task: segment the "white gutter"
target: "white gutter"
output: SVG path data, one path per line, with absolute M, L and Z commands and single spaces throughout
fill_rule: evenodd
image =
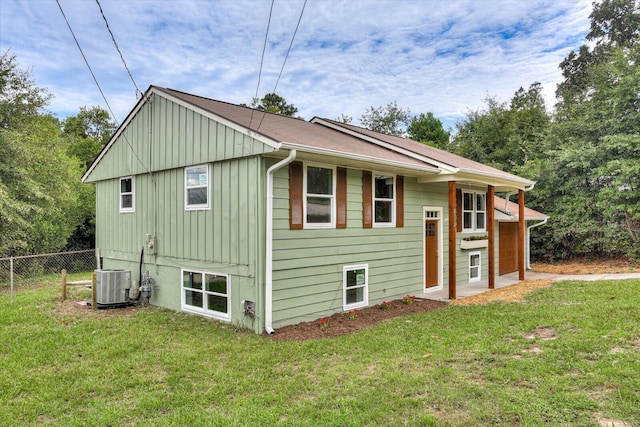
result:
M 538 223 L 529 226 L 526 230 L 526 240 L 527 244 L 526 251 L 526 268 L 527 270 L 531 270 L 530 258 L 530 231 L 531 229 L 542 225 L 548 222 L 548 218 L 545 218 L 545 219 Z
M 273 175 L 275 171 L 291 163 L 295 158 L 297 153 L 295 149 L 291 149 L 289 153 L 288 157 L 273 165 L 267 171 L 267 189 L 266 212 L 266 227 L 265 280 L 265 331 L 270 335 L 275 332 L 272 326 L 272 293 L 273 285 L 272 281 L 273 251 Z

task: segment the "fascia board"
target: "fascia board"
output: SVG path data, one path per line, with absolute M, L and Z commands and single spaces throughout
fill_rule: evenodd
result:
M 376 138 L 373 138 L 358 132 L 353 131 L 332 123 L 326 121 L 315 116 L 310 122 L 323 125 L 339 132 L 341 132 L 380 146 L 418 160 L 431 164 L 435 166 L 444 173 L 455 173 L 458 169 L 446 164 L 414 152 L 383 141 Z
M 428 172 L 436 174 L 441 173 L 440 169 L 425 167 L 427 166 L 418 166 L 395 161 L 384 160 L 373 157 L 359 155 L 332 150 L 324 149 L 297 144 L 296 143 L 282 142 L 281 144 L 281 148 L 286 149 L 295 149 L 299 151 L 308 153 L 348 159 L 351 160 L 359 161 L 413 170 L 421 172 Z

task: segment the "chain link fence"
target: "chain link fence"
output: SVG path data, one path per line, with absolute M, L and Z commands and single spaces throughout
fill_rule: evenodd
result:
M 97 254 L 95 249 L 85 250 L 46 254 L 0 258 L 0 290 L 11 288 L 12 296 L 14 288 L 18 287 L 35 278 L 46 275 L 60 273 L 63 269 L 70 273 L 92 271 L 98 268 L 98 261 Z

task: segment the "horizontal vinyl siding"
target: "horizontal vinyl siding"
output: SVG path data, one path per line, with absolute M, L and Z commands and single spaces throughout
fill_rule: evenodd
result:
M 405 178 L 405 226 L 400 228 L 362 228 L 362 171 L 351 169 L 347 170 L 347 228 L 289 230 L 288 171 L 285 167 L 277 172 L 274 181 L 274 201 L 273 318 L 275 327 L 316 319 L 343 310 L 343 293 L 342 274 L 344 265 L 368 264 L 369 296 L 369 305 L 374 305 L 382 301 L 400 298 L 405 295 L 422 293 L 424 283 L 423 270 L 424 238 L 423 205 L 440 206 L 447 201 L 446 187 L 439 184 L 417 185 L 415 178 Z

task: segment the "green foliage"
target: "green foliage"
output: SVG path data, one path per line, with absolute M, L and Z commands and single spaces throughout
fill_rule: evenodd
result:
M 298 110 L 293 104 L 288 104 L 285 99 L 275 93 L 267 93 L 262 99 L 254 98 L 250 107 L 258 110 L 288 116 L 292 116 L 296 114 Z
M 407 128 L 407 133 L 411 139 L 445 150 L 449 149 L 450 132 L 446 131 L 445 130 L 441 121 L 435 117 L 431 111 L 427 113 L 420 113 L 419 115 L 412 117 Z
M 503 170 L 517 174 L 527 161 L 538 156 L 543 148 L 543 144 L 550 120 L 542 94 L 542 86 L 536 82 L 530 86 L 526 92 L 522 87 L 514 94 L 509 106 L 491 97 L 485 98 L 486 108 L 469 112 L 466 119 L 456 124 L 458 131 L 453 142 L 453 151 L 460 155 Z
M 78 224 L 82 223 L 87 209 L 94 209 L 93 204 L 86 207 L 82 201 L 91 200 L 92 188 L 81 185 L 80 178 L 82 167 L 80 161 L 69 153 L 69 146 L 62 136 L 59 121 L 51 115 L 41 112 L 51 97 L 45 89 L 36 87 L 28 72 L 19 69 L 14 57 L 5 53 L 0 60 L 0 110 L 1 116 L 0 135 L 0 256 L 57 251 L 64 247 L 69 236 Z
M 366 128 L 373 131 L 395 136 L 401 136 L 405 133 L 407 125 L 410 123 L 410 111 L 397 106 L 396 100 L 384 106 L 380 106 L 376 108 L 372 106 L 365 111 L 360 118 L 361 125 Z
M 116 129 L 116 125 L 110 117 L 107 111 L 97 106 L 90 107 L 92 108 L 82 107 L 77 115 L 66 118 L 62 123 L 63 131 L 63 136 L 67 139 L 70 146 L 68 153 L 82 161 L 85 168 L 88 168 L 108 141 Z

